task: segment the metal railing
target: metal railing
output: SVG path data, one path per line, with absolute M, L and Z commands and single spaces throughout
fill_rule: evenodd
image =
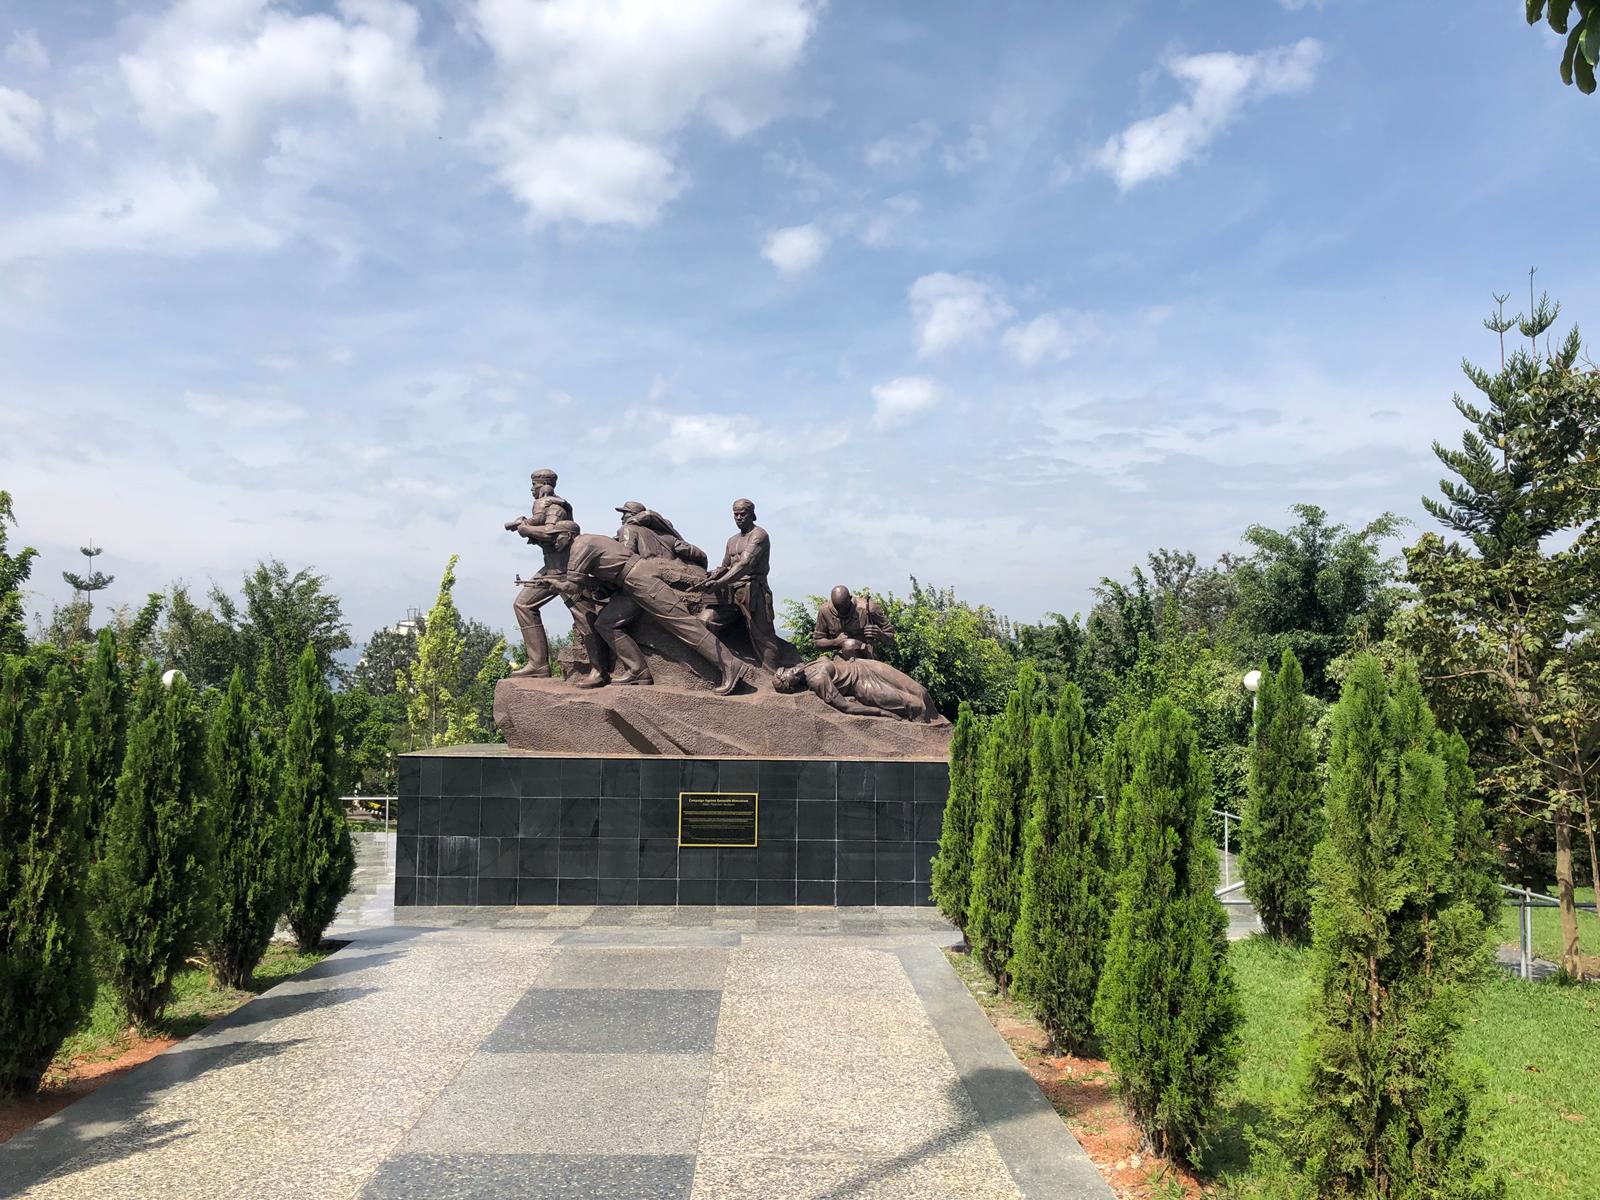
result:
M 340 797 L 347 811 L 354 811 L 361 812 L 372 811 L 366 805 L 381 800 L 383 804 L 382 818 L 384 832 L 391 832 L 391 805 L 399 798 L 395 796 L 373 796 L 356 795 Z
M 1532 979 L 1534 957 L 1532 945 L 1532 909 L 1560 907 L 1559 898 L 1527 889 L 1501 884 L 1499 889 L 1508 896 L 1516 898 L 1501 902 L 1506 906 L 1516 906 L 1519 911 L 1519 959 L 1518 968 L 1520 977 L 1526 980 Z M 1587 906 L 1580 904 L 1576 906 L 1577 912 L 1599 917 L 1594 904 Z
M 1224 887 L 1216 892 L 1220 896 L 1225 891 L 1233 890 L 1230 865 L 1233 823 L 1242 821 L 1240 816 L 1222 809 L 1212 809 L 1212 816 L 1221 818 L 1223 822 L 1222 871 Z

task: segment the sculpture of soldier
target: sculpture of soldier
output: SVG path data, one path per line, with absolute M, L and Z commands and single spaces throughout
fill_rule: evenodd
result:
M 773 597 L 768 582 L 770 555 L 770 537 L 757 523 L 753 501 L 741 498 L 734 502 L 731 512 L 739 532 L 727 540 L 723 562 L 693 589 L 713 593 L 743 616 L 752 650 L 765 668 L 775 670 L 799 657 L 794 647 L 779 637 L 775 627 Z M 707 613 L 713 626 L 721 622 L 713 610 Z
M 838 711 L 855 715 L 890 718 L 929 724 L 948 723 L 938 712 L 931 695 L 918 681 L 889 665 L 869 658 L 840 656 L 820 658 L 800 666 L 782 668 L 775 673 L 773 685 L 778 692 L 789 693 L 809 690 Z
M 865 594 L 855 598 L 846 586 L 838 585 L 832 589 L 829 600 L 818 609 L 812 644 L 819 650 L 840 651 L 849 640 L 860 644 L 857 657 L 878 658 L 876 647 L 893 643 L 894 630 L 874 600 Z
M 530 515 L 517 517 L 505 523 L 505 529 L 519 534 L 542 549 L 545 565 L 530 580 L 519 580 L 523 585 L 512 607 L 527 655 L 528 662 L 512 674 L 518 676 L 547 676 L 549 672 L 549 646 L 540 611 L 558 593 L 550 579 L 568 544 L 580 532 L 569 503 L 555 494 L 557 473 L 549 469 L 539 469 L 531 473 L 532 508 Z
M 559 574 L 553 575 L 554 585 L 565 594 L 580 596 L 585 590 L 612 589 L 612 593 L 593 622 L 595 631 L 622 669 L 609 681 L 618 684 L 649 684 L 653 682 L 646 659 L 627 627 L 643 612 L 648 614 L 671 636 L 719 672 L 719 683 L 713 690 L 720 695 L 730 694 L 745 678 L 745 668 L 694 613 L 687 591 L 672 586 L 675 572 L 672 560 L 640 557 L 613 538 L 590 535 L 575 536 L 563 558 Z M 593 686 L 606 681 L 598 672 Z M 591 653 L 591 661 L 598 663 L 599 657 Z
M 622 524 L 615 536 L 617 540 L 641 557 L 672 559 L 700 568 L 701 578 L 707 565 L 706 552 L 683 539 L 676 528 L 667 518 L 636 500 L 629 500 L 615 510 L 622 515 Z

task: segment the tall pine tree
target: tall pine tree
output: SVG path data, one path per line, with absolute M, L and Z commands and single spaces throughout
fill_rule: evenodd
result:
M 967 906 L 971 890 L 973 828 L 976 816 L 981 754 L 984 740 L 983 727 L 969 703 L 962 701 L 950 743 L 949 792 L 943 813 L 939 850 L 932 864 L 931 885 L 934 898 L 941 911 L 958 928 L 966 930 Z
M 1241 831 L 1240 864 L 1247 894 L 1268 933 L 1278 940 L 1299 944 L 1310 940 L 1310 895 L 1307 885 L 1312 855 L 1321 836 L 1322 818 L 1316 767 L 1316 747 L 1300 664 L 1291 651 L 1285 649 L 1278 672 L 1263 671 L 1255 707 L 1251 737 L 1246 801 Z
M 332 697 L 320 671 L 314 647 L 308 644 L 300 659 L 292 682 L 288 726 L 282 749 L 282 781 L 280 851 L 287 920 L 302 951 L 315 950 L 348 890 L 354 871 L 354 854 L 337 791 L 336 728 Z
M 1076 1055 L 1086 1051 L 1093 1037 L 1092 1011 L 1109 925 L 1103 808 L 1097 798 L 1082 693 L 1075 683 L 1066 684 L 1053 714 L 1040 717 L 1035 725 L 1030 814 L 1027 827 L 1019 914 L 1012 965 L 1018 991 L 1029 998 L 1056 1046 Z
M 272 935 L 282 907 L 281 861 L 277 851 L 278 815 L 276 809 L 274 760 L 241 668 L 236 668 L 224 698 L 212 719 L 209 746 L 217 859 L 215 919 L 206 951 L 213 975 L 221 985 L 246 989 Z
M 1435 750 L 1436 732 L 1414 669 L 1401 668 L 1391 688 L 1374 656 L 1362 655 L 1353 665 L 1335 711 L 1326 804 L 1327 834 L 1315 853 L 1312 962 L 1315 996 L 1305 1052 L 1309 1067 L 1298 1125 L 1301 1160 L 1319 1195 L 1481 1197 L 1497 1192 L 1482 1153 L 1469 1087 L 1455 1059 L 1455 1044 L 1468 1010 L 1471 988 L 1486 962 L 1485 923 L 1473 878 L 1478 868 L 1461 857 L 1446 762 Z
M 115 637 L 110 629 L 102 629 L 98 636 L 94 655 L 90 662 L 79 706 L 77 738 L 83 761 L 85 785 L 85 829 L 92 848 L 97 847 L 100 829 L 114 801 L 126 747 L 126 690 Z
M 973 840 L 972 890 L 968 905 L 968 940 L 1002 991 L 1009 989 L 1013 934 L 1020 895 L 1023 827 L 1026 822 L 1033 722 L 1043 705 L 1042 683 L 1032 663 L 1024 660 L 1004 711 L 990 722 L 982 759 L 983 769 Z
M 1204 1145 L 1205 1132 L 1238 1062 L 1239 1004 L 1227 952 L 1227 919 L 1215 895 L 1219 861 L 1206 824 L 1211 804 L 1211 778 L 1190 718 L 1167 697 L 1157 697 L 1141 726 L 1132 775 L 1123 791 L 1126 860 L 1118 876 L 1117 899 L 1094 1016 L 1126 1105 L 1155 1152 L 1193 1160 Z
M 73 737 L 72 693 L 66 667 L 17 656 L 0 655 L 0 1096 L 33 1091 L 62 1040 L 74 1029 L 93 993 L 81 882 L 86 863 L 81 766 Z
M 157 668 L 152 665 L 140 680 L 116 797 L 103 826 L 101 855 L 92 874 L 94 928 L 103 973 L 131 1020 L 146 1027 L 159 1016 L 169 996 L 174 977 L 206 934 L 210 914 L 212 853 L 207 796 L 204 728 L 192 689 L 180 674 L 166 687 Z

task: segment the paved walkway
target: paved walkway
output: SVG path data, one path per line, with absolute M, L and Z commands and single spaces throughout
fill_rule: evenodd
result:
M 403 911 L 403 924 L 391 924 L 376 894 L 354 898 L 344 917 L 348 948 L 0 1149 L 0 1194 L 80 1200 L 99 1197 L 397 1197 L 664 1198 L 798 1200 L 855 1197 L 1109 1198 L 1109 1190 L 942 957 L 955 933 L 926 910 L 560 908 Z

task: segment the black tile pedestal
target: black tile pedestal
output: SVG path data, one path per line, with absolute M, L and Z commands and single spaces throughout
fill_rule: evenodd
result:
M 915 906 L 931 905 L 929 875 L 948 789 L 948 765 L 942 761 L 552 757 L 487 745 L 408 754 L 400 758 L 395 905 L 549 905 L 553 904 Z M 679 795 L 685 792 L 757 793 L 757 834 L 755 847 L 698 848 L 678 846 Z

